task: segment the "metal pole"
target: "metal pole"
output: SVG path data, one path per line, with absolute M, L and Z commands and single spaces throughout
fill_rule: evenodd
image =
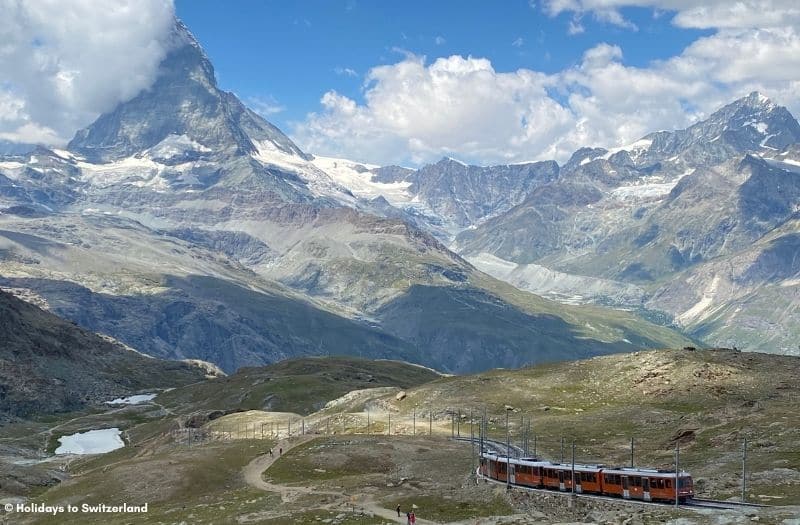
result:
M 413 435 L 416 435 L 416 412 L 414 409 L 413 414 Z
M 472 457 L 473 461 L 472 468 L 472 472 L 474 473 L 476 468 L 476 464 L 477 460 L 475 452 L 475 445 L 474 430 L 472 418 L 472 410 L 470 410 L 470 437 Z
M 291 434 L 291 419 L 288 419 L 287 426 L 287 436 L 290 436 Z
M 631 461 L 630 462 L 631 468 L 634 468 L 634 439 L 635 438 L 631 437 L 630 442 L 630 457 Z
M 510 488 L 510 442 L 509 419 L 509 412 L 506 408 L 506 422 L 507 444 L 507 468 L 506 472 L 507 484 L 507 490 L 511 489 Z
M 529 416 L 528 421 L 525 430 L 525 457 L 529 457 L 530 432 L 530 418 Z
M 391 435 L 391 414 L 389 411 L 388 416 L 388 420 L 387 435 Z
M 483 440 L 486 435 L 486 412 L 484 408 L 484 413 L 481 419 L 481 427 L 479 432 L 480 436 L 480 445 L 478 448 L 478 454 L 483 458 Z
M 538 436 L 534 435 L 534 457 L 537 457 L 537 437 Z
M 432 435 L 432 410 L 429 409 L 429 436 Z
M 367 411 L 367 435 L 370 435 L 370 414 L 368 410 Z
M 574 495 L 575 491 L 575 443 L 573 440 L 572 445 L 572 463 L 571 484 L 572 492 Z
M 472 409 L 470 409 L 469 418 L 470 425 L 470 429 L 471 443 L 474 439 L 473 423 L 472 414 Z M 473 444 L 473 450 L 474 448 L 474 442 Z M 474 450 L 473 453 L 474 455 Z
M 747 471 L 746 467 L 747 455 L 747 438 L 745 437 L 743 441 L 742 468 L 742 490 L 741 499 L 742 503 L 746 503 L 746 485 L 747 477 L 746 479 Z
M 302 421 L 302 435 L 305 435 L 305 422 L 303 418 Z
M 561 442 L 561 456 L 560 463 L 563 464 L 564 462 L 564 449 L 565 439 L 562 435 Z
M 676 469 L 675 476 L 675 507 L 677 508 L 679 505 L 679 493 L 678 489 L 679 477 L 679 443 L 676 443 L 675 460 L 675 465 Z

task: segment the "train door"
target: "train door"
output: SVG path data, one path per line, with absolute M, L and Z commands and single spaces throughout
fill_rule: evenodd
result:
M 628 476 L 622 476 L 622 480 L 623 496 L 624 499 L 630 499 L 630 495 L 629 480 Z
M 645 477 L 642 478 L 643 499 L 646 501 L 651 501 L 650 488 L 650 482 L 649 478 Z
M 509 464 L 509 477 L 511 485 L 516 483 L 515 476 L 515 465 L 513 464 Z
M 575 492 L 580 494 L 581 492 L 582 494 L 581 478 L 581 474 L 580 472 L 576 472 L 575 474 L 574 472 L 575 488 Z
M 559 484 L 559 488 L 562 492 L 566 490 L 565 483 L 565 478 L 564 471 L 559 469 L 558 474 Z

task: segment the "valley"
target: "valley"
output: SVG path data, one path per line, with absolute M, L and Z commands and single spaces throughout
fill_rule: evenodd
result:
M 111 424 L 123 428 L 124 448 L 96 456 L 56 456 L 26 465 L 18 464 L 11 478 L 32 484 L 13 495 L 5 478 L 3 500 L 48 504 L 150 504 L 142 523 L 176 522 L 217 523 L 244 519 L 254 523 L 312 522 L 329 518 L 336 522 L 391 522 L 395 506 L 417 505 L 417 514 L 427 522 L 549 523 L 556 520 L 644 523 L 681 518 L 686 523 L 740 522 L 743 513 L 774 524 L 797 514 L 798 475 L 797 390 L 793 380 L 799 366 L 797 358 L 719 350 L 676 350 L 643 352 L 513 370 L 496 370 L 475 375 L 442 377 L 429 370 L 399 362 L 317 358 L 289 361 L 169 390 L 142 404 L 4 426 L 1 443 L 21 449 L 37 444 L 34 429 L 52 428 L 57 421 L 69 420 L 51 431 L 51 437 Z M 514 446 L 523 446 L 524 431 L 530 423 L 529 452 L 557 462 L 563 436 L 568 455 L 572 441 L 576 442 L 576 462 L 622 464 L 630 461 L 630 438 L 634 438 L 635 464 L 669 469 L 676 444 L 681 446 L 681 466 L 693 474 L 698 497 L 718 499 L 739 498 L 742 438 L 748 438 L 748 500 L 768 506 L 707 514 L 703 511 L 650 508 L 615 502 L 567 504 L 568 497 L 515 491 L 474 482 L 475 448 L 450 437 L 476 435 L 480 413 L 487 411 L 489 437 L 505 442 L 505 408 L 511 409 L 509 433 Z M 89 523 L 94 517 L 85 516 L 32 519 L 33 523 Z M 46 491 L 34 481 L 36 474 L 61 478 Z M 113 515 L 96 516 L 96 522 L 116 522 Z M 760 373 L 765 368 L 774 371 L 769 380 Z

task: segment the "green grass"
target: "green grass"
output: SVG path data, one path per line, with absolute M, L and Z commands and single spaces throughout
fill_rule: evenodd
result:
M 69 502 L 75 505 L 126 502 L 130 504 L 148 503 L 150 508 L 146 515 L 137 516 L 137 523 L 161 523 L 165 520 L 186 520 L 191 513 L 193 523 L 212 523 L 225 522 L 242 513 L 255 512 L 273 507 L 281 501 L 278 495 L 253 490 L 246 486 L 241 478 L 241 468 L 271 445 L 268 441 L 240 440 L 242 441 L 213 443 L 194 447 L 174 445 L 165 445 L 147 454 L 138 457 L 129 450 L 123 449 L 91 459 L 76 467 L 77 478 L 47 492 L 38 501 L 53 504 Z M 37 523 L 103 523 L 108 521 L 108 516 L 82 514 L 78 516 L 62 516 L 55 518 L 43 518 Z
M 296 448 L 276 461 L 265 474 L 265 478 L 274 482 L 283 484 L 302 483 L 336 479 L 351 476 L 361 476 L 384 473 L 389 471 L 393 465 L 389 458 L 379 452 L 389 453 L 390 445 L 371 444 L 369 451 L 359 452 L 357 446 L 343 454 L 341 460 L 329 463 L 320 461 L 325 454 L 329 454 L 347 446 L 348 439 L 343 439 L 340 446 L 336 441 L 326 440 L 315 440 Z
M 513 514 L 514 510 L 505 499 L 498 497 L 493 497 L 487 501 L 478 501 L 448 497 L 440 497 L 425 495 L 417 495 L 413 496 L 405 496 L 401 498 L 388 498 L 383 500 L 382 504 L 385 508 L 393 510 L 399 504 L 403 513 L 411 509 L 416 504 L 415 513 L 417 517 L 440 522 L 447 522 L 493 516 L 501 516 Z
M 396 361 L 375 361 L 346 357 L 327 357 L 323 358 L 307 358 L 288 360 L 265 367 L 243 369 L 233 375 L 173 390 L 162 394 L 157 398 L 158 402 L 183 413 L 200 409 L 207 410 L 263 410 L 267 405 L 271 411 L 290 412 L 306 415 L 321 409 L 326 403 L 353 390 L 386 386 L 405 388 L 422 384 L 440 377 L 429 369 Z

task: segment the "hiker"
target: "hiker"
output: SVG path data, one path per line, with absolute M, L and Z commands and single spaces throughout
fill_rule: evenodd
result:
M 397 516 L 400 517 L 401 515 L 401 506 L 398 504 L 396 508 L 397 512 Z
M 416 521 L 415 511 L 414 513 L 413 509 L 410 514 L 410 523 L 411 525 L 415 525 Z
M 282 447 L 280 447 L 279 450 L 279 456 L 282 456 Z
M 407 525 L 411 525 L 411 513 L 410 511 L 406 513 L 407 519 Z
M 271 447 L 269 450 L 269 453 L 270 457 L 274 457 L 273 450 Z

